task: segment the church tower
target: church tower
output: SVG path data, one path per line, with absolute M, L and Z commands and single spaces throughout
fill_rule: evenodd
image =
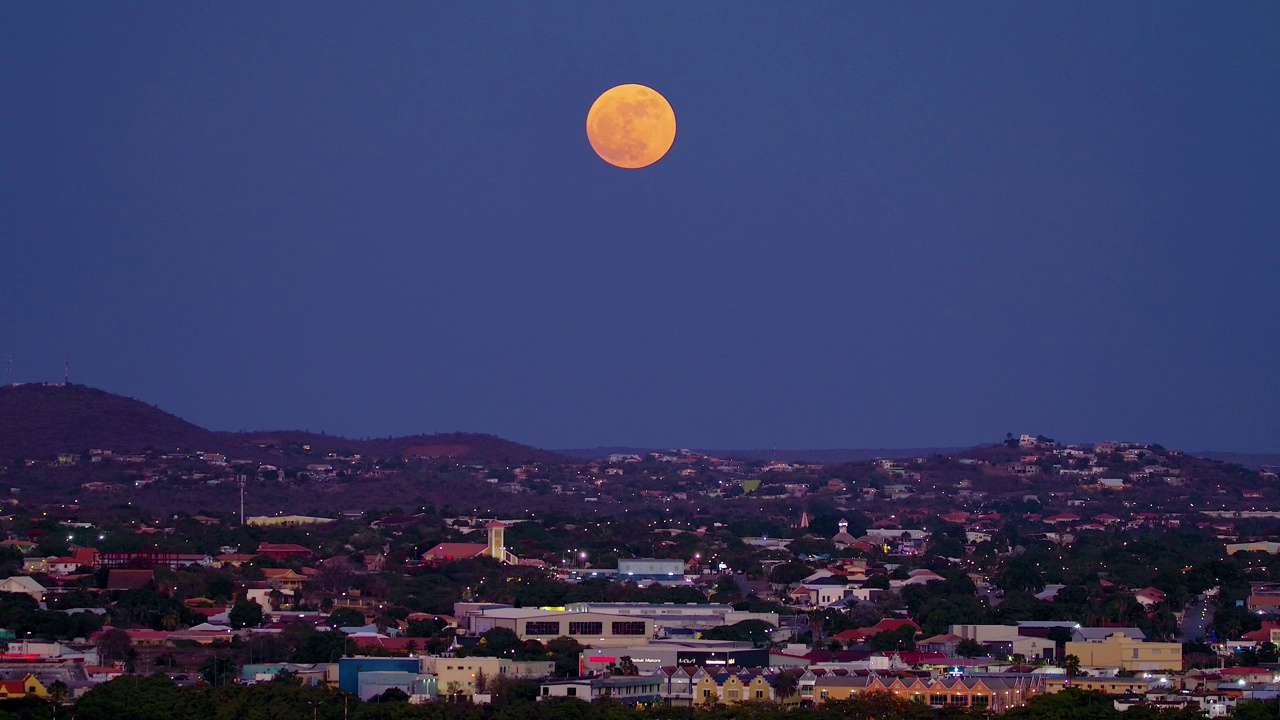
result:
M 486 528 L 488 535 L 488 545 L 484 554 L 505 563 L 507 554 L 505 547 L 504 534 L 504 530 L 507 525 L 499 521 L 495 520 L 487 524 Z

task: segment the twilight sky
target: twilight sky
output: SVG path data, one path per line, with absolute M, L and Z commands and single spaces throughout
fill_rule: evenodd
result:
M 1191 449 L 1280 451 L 1280 2 L 687 3 L 0 3 L 0 356 L 13 356 L 12 381 L 58 380 L 70 355 L 73 381 L 136 397 L 214 429 L 300 428 L 359 437 L 455 430 L 485 431 L 548 448 L 616 444 L 692 447 L 889 447 L 975 444 L 1026 431 L 1069 441 L 1132 439 Z M 672 152 L 646 170 L 618 170 L 595 157 L 583 132 L 587 110 L 600 92 L 622 82 L 650 85 L 672 102 L 679 124 Z

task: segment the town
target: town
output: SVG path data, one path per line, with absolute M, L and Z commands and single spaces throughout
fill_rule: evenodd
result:
M 990 714 L 1025 713 L 1044 698 L 1094 693 L 1115 713 L 1139 706 L 1218 718 L 1280 697 L 1280 512 L 1274 512 L 1276 475 L 1134 442 L 1063 445 L 1043 436 L 1009 435 L 1000 442 L 951 454 L 826 464 L 721 458 L 681 449 L 511 463 L 465 456 L 466 436 L 390 458 L 309 446 L 267 447 L 256 461 L 202 449 L 72 448 L 40 458 L 11 458 L 2 476 L 11 488 L 2 519 L 0 703 L 76 708 L 77 717 L 99 717 L 126 692 L 247 692 L 286 685 L 370 707 L 489 707 L 606 699 L 631 706 L 707 708 L 753 703 L 806 711 L 885 695 L 930 708 Z

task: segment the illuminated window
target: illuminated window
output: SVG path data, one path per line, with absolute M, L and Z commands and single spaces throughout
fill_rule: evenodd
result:
M 600 636 L 603 631 L 603 622 L 569 622 L 569 635 L 588 636 Z
M 947 696 L 945 695 L 933 694 L 929 696 L 929 705 L 940 707 L 947 705 Z
M 642 621 L 640 622 L 613 622 L 611 629 L 613 635 L 625 635 L 642 636 L 646 634 L 646 623 Z

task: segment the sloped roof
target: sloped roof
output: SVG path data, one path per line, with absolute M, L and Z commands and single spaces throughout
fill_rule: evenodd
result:
M 488 548 L 488 544 L 468 543 L 440 543 L 424 553 L 423 558 L 469 558 L 478 556 Z

